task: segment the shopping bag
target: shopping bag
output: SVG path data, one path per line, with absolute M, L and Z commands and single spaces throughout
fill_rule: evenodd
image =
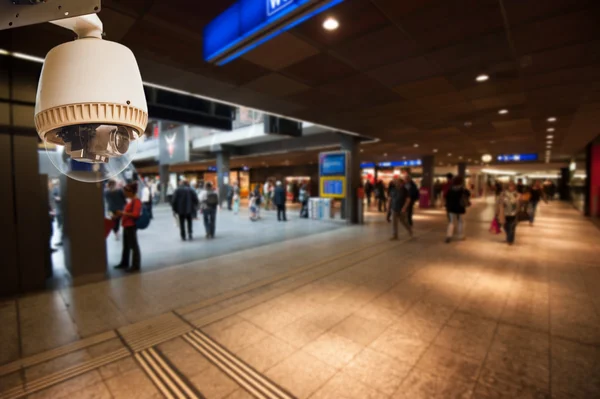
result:
M 500 224 L 497 218 L 494 218 L 491 223 L 489 231 L 494 234 L 499 234 L 501 233 L 501 229 Z

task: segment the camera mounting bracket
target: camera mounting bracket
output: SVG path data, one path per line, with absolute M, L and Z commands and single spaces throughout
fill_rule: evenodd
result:
M 10 29 L 20 27 L 42 23 L 60 20 L 84 15 L 98 13 L 101 9 L 101 0 L 36 0 L 32 1 L 28 0 L 0 0 L 0 30 Z M 56 24 L 75 31 L 72 26 L 65 26 L 58 23 Z

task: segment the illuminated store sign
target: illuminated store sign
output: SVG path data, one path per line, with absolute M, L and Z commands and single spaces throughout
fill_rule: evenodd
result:
M 536 154 L 512 154 L 507 155 L 501 155 L 497 156 L 497 160 L 500 162 L 528 162 L 537 161 L 538 159 L 538 155 Z
M 422 166 L 422 160 L 406 160 L 404 161 L 393 161 L 376 163 L 370 162 L 362 162 L 360 167 L 364 169 L 367 168 L 373 168 L 377 166 L 381 168 L 407 167 L 416 166 Z
M 207 25 L 204 30 L 203 41 L 203 54 L 206 61 L 222 66 L 288 30 L 344 1 L 345 0 L 239 0 Z

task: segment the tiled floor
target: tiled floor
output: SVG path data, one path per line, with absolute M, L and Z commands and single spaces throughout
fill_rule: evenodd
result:
M 0 390 L 6 397 L 153 398 L 182 393 L 180 397 L 233 398 L 261 397 L 334 398 L 600 398 L 600 230 L 566 206 L 555 203 L 541 208 L 535 227 L 519 225 L 515 247 L 504 245 L 502 237 L 487 233 L 492 210 L 486 203 L 478 203 L 469 211 L 467 241 L 443 244 L 444 213 L 438 210 L 422 212 L 417 216 L 417 239 L 388 242 L 389 226 L 382 222 L 321 233 L 182 266 L 37 296 L 1 304 L 0 317 L 3 322 L 1 364 L 14 360 L 15 352 L 27 356 L 74 341 L 71 345 L 0 367 Z M 19 332 L 11 323 L 18 309 L 22 316 L 20 347 L 10 343 Z

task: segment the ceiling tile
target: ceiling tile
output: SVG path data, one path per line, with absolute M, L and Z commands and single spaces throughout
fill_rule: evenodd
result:
M 343 62 L 330 55 L 324 53 L 320 53 L 290 66 L 282 70 L 281 73 L 287 76 L 303 82 L 310 85 L 316 86 L 334 80 L 338 80 L 356 74 L 357 71 Z
M 401 84 L 423 79 L 439 74 L 439 70 L 423 57 L 417 57 L 402 61 L 381 67 L 368 72 L 368 75 L 389 86 L 397 86 Z
M 241 57 L 245 59 L 270 70 L 277 71 L 314 55 L 320 51 L 306 42 L 286 32 L 276 37 L 247 53 Z
M 394 87 L 394 90 L 400 94 L 405 98 L 411 99 L 451 92 L 457 90 L 448 81 L 448 80 L 442 77 L 435 77 L 427 79 L 409 83 Z
M 245 88 L 272 95 L 279 96 L 287 96 L 309 89 L 309 86 L 303 84 L 276 73 L 271 73 L 248 83 L 243 87 Z

